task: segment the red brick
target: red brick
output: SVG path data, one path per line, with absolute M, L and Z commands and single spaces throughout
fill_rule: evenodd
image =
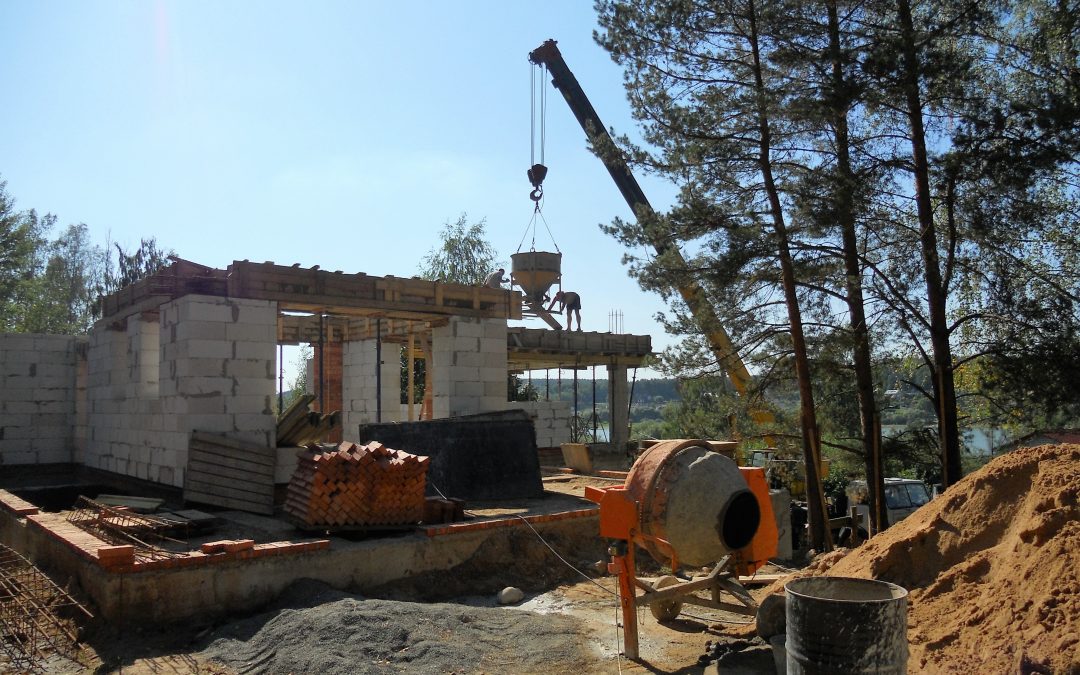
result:
M 231 540 L 221 540 L 223 541 L 208 542 L 201 545 L 200 548 L 201 553 L 206 554 L 221 553 L 226 550 L 226 545 L 232 543 Z
M 247 539 L 245 540 L 234 540 L 225 543 L 224 551 L 228 553 L 237 553 L 254 548 L 255 544 L 254 540 Z
M 117 546 L 102 546 L 98 548 L 96 552 L 98 559 L 105 563 L 118 563 L 131 562 L 134 560 L 135 548 L 131 545 L 119 545 Z

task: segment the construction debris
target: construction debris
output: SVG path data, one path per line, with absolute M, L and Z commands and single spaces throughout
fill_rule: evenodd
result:
M 183 556 L 184 554 L 164 549 L 161 545 L 166 542 L 182 544 L 179 540 L 168 537 L 166 532 L 176 532 L 176 524 L 153 516 L 137 514 L 125 508 L 111 507 L 80 495 L 74 507 L 67 515 L 67 521 L 85 531 L 113 545 L 99 550 L 99 556 L 113 554 L 122 557 L 130 557 L 131 553 L 128 547 L 134 547 L 134 555 L 140 560 L 153 560 Z M 101 551 L 109 551 L 104 555 Z
M 323 440 L 331 430 L 340 426 L 341 412 L 337 411 L 325 414 L 309 411 L 309 404 L 315 400 L 315 395 L 303 394 L 298 397 L 282 412 L 277 425 L 277 447 L 300 447 Z
M 93 618 L 89 612 L 22 555 L 0 543 L 0 647 L 10 663 L 0 663 L 6 672 L 46 672 L 46 661 L 56 654 L 74 660 L 78 643 L 78 621 Z
M 908 633 L 910 654 L 908 672 L 971 672 L 1072 673 L 1080 667 L 1080 445 L 1049 445 L 1020 449 L 1001 456 L 965 478 L 911 516 L 851 552 L 837 551 L 823 556 L 803 574 L 872 578 L 895 583 L 909 590 Z M 783 581 L 771 589 L 780 592 Z
M 140 513 L 155 513 L 163 504 L 165 500 L 158 498 L 151 498 L 126 495 L 99 494 L 95 499 L 96 502 L 107 506 L 120 507 L 125 507 L 133 511 Z
M 387 448 L 377 441 L 364 445 L 345 443 L 325 449 L 315 445 L 298 454 L 298 464 L 288 487 L 285 511 L 301 527 L 358 527 L 408 525 L 419 523 L 424 518 L 426 480 L 429 458 Z

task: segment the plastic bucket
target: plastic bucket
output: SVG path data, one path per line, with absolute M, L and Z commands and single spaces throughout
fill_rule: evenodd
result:
M 816 577 L 793 580 L 786 585 L 786 632 L 787 674 L 796 674 L 905 673 L 908 655 L 906 613 L 908 592 L 902 587 L 883 581 L 840 577 Z

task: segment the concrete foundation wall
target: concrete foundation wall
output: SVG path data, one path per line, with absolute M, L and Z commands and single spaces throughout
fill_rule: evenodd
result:
M 90 336 L 86 382 L 86 447 L 82 460 L 87 466 L 178 487 L 183 485 L 190 431 L 197 430 L 218 433 L 272 447 L 276 422 L 272 408 L 276 355 L 276 302 L 189 295 L 163 305 L 157 318 L 130 317 L 123 332 L 104 325 L 94 329 Z
M 432 370 L 433 404 L 433 418 L 437 419 L 484 412 L 500 411 L 507 409 L 507 326 L 505 320 L 452 317 L 447 325 L 434 328 L 432 332 L 432 353 L 429 366 Z
M 572 415 L 572 404 L 567 401 L 528 401 L 524 402 L 507 402 L 508 409 L 520 408 L 525 411 L 533 421 L 536 432 L 536 444 L 538 448 L 558 447 L 565 442 L 570 442 L 570 422 Z
M 519 547 L 511 545 L 494 546 L 489 542 L 509 540 L 506 528 L 473 530 L 449 535 L 430 537 L 420 533 L 362 541 L 333 540 L 329 548 L 305 553 L 250 558 L 207 565 L 182 566 L 138 572 L 108 570 L 90 557 L 82 556 L 61 538 L 44 533 L 44 529 L 0 508 L 0 542 L 26 555 L 33 562 L 45 568 L 62 586 L 71 578 L 93 602 L 95 613 L 110 621 L 125 623 L 170 623 L 196 618 L 203 620 L 258 610 L 298 579 L 315 579 L 344 590 L 366 593 L 393 582 L 434 573 L 454 574 L 453 568 L 467 563 L 479 569 L 504 570 L 520 562 Z M 582 542 L 597 542 L 598 515 L 533 523 L 533 527 L 546 539 L 562 550 L 582 550 Z M 531 531 L 517 527 L 524 541 L 538 543 Z
M 82 338 L 33 334 L 0 334 L 0 465 L 62 463 L 75 461 L 75 440 L 77 385 Z

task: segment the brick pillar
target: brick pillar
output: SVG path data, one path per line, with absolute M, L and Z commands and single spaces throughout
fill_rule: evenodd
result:
M 507 408 L 507 329 L 505 320 L 452 317 L 447 325 L 434 328 L 432 332 L 432 352 L 428 367 L 432 375 L 433 417 L 437 419 L 483 412 L 500 411 Z
M 322 370 L 323 374 L 322 389 L 324 399 L 321 412 L 344 411 L 343 396 L 343 344 L 339 342 L 325 343 L 322 348 L 317 344 L 313 346 L 313 365 L 312 372 L 315 378 L 309 386 L 310 392 L 317 396 L 320 390 L 318 378 L 319 374 L 320 350 L 323 354 L 323 361 Z M 326 441 L 339 444 L 342 440 L 342 428 L 338 427 L 327 434 Z M 318 401 L 314 406 L 318 408 Z

